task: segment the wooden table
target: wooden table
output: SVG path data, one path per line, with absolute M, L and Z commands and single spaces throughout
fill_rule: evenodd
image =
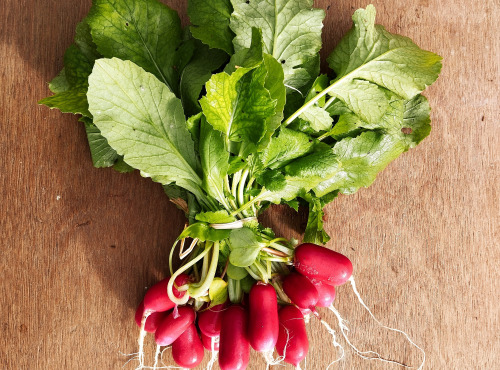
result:
M 0 369 L 120 369 L 128 358 L 120 353 L 135 353 L 138 330 L 133 321 L 133 313 L 147 287 L 165 274 L 169 247 L 183 226 L 183 215 L 165 197 L 160 186 L 135 174 L 124 174 L 92 168 L 83 127 L 72 115 L 65 115 L 35 104 L 49 93 L 47 83 L 61 69 L 64 50 L 71 44 L 76 23 L 85 15 L 91 4 L 91 0 L 4 0 L 0 2 L 0 192 L 0 278 Z M 408 1 L 398 0 L 375 0 L 379 22 L 390 30 L 413 38 L 420 46 L 444 56 L 444 67 L 439 81 L 426 92 L 433 109 L 433 133 L 416 149 L 402 156 L 381 174 L 374 185 L 351 196 L 342 196 L 328 207 L 327 231 L 334 236 L 328 246 L 348 255 L 354 263 L 357 284 L 364 299 L 383 323 L 405 330 L 427 353 L 427 369 L 491 369 L 500 367 L 499 256 L 499 77 L 499 4 L 497 0 Z M 418 366 L 420 353 L 406 343 L 401 335 L 378 328 L 363 310 L 347 285 L 339 289 L 336 304 L 351 326 L 350 338 L 361 349 L 374 349 L 389 358 Z M 363 0 L 317 1 L 317 7 L 328 9 L 324 29 L 325 51 L 330 51 L 350 26 L 350 14 L 357 8 L 369 4 Z M 307 369 L 324 369 L 338 354 L 320 323 L 312 319 L 309 330 L 312 336 Z M 277 206 L 263 218 L 283 235 L 299 237 L 305 216 Z M 393 368 L 397 366 L 359 359 L 347 346 L 345 359 L 332 367 L 342 369 Z M 180 11 L 186 23 L 186 1 L 165 1 Z M 264 361 L 254 353 L 251 369 L 265 369 Z M 334 316 L 324 311 L 324 317 L 336 328 Z M 149 353 L 155 349 L 150 338 L 147 342 Z

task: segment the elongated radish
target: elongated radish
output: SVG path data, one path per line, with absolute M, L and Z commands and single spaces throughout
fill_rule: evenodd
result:
M 248 335 L 250 344 L 256 351 L 263 352 L 271 351 L 275 346 L 277 341 L 279 329 L 277 296 L 275 290 L 271 284 L 264 284 L 259 282 L 252 287 L 249 294 L 249 312 Z
M 306 276 L 324 281 L 328 284 L 336 286 L 341 285 L 348 281 L 352 274 L 353 268 L 351 261 L 345 256 L 329 249 L 312 243 L 305 243 L 298 246 L 295 250 L 295 267 L 297 271 Z
M 279 314 L 279 334 L 276 349 L 279 355 L 281 356 L 285 355 L 284 361 L 293 365 L 296 366 L 307 356 L 309 346 L 307 336 L 304 319 L 299 309 L 296 307 L 289 305 L 280 309 Z
M 207 336 L 202 333 L 201 334 L 201 338 L 203 346 L 209 351 L 215 350 L 213 351 L 219 351 L 219 337 L 211 337 Z M 213 343 L 213 350 L 212 347 L 212 341 Z
M 313 312 L 316 305 L 318 300 L 318 292 L 313 283 L 309 279 L 304 276 L 294 272 L 293 272 L 284 279 L 283 284 L 283 288 L 284 292 L 288 295 L 292 302 L 301 308 L 310 308 Z
M 335 298 L 336 294 L 335 287 L 319 280 L 314 279 L 310 279 L 313 284 L 316 288 L 318 292 L 318 301 L 315 306 L 322 307 L 329 307 L 333 302 Z
M 174 318 L 174 313 L 170 313 L 159 325 L 155 333 L 155 340 L 158 345 L 162 346 L 166 346 L 171 344 L 194 322 L 195 318 L 195 314 L 194 310 L 190 307 L 186 306 L 178 306 L 178 314 Z
M 167 287 L 170 277 L 167 277 L 149 288 L 144 298 L 144 305 L 145 309 L 150 311 L 159 312 L 167 311 L 173 308 L 176 305 L 169 299 L 167 291 Z M 185 284 L 189 281 L 189 276 L 185 274 L 180 274 L 175 280 L 174 289 L 173 287 L 174 294 L 178 299 L 184 296 L 185 292 L 181 292 L 177 290 L 176 286 L 179 287 Z
M 225 304 L 220 304 L 207 309 L 198 313 L 198 326 L 202 334 L 209 337 L 218 337 L 220 334 L 222 313 L 225 308 Z
M 152 312 L 147 318 L 145 324 L 144 330 L 150 333 L 154 333 L 160 323 L 168 314 L 167 312 Z M 135 314 L 135 320 L 138 326 L 141 327 L 141 322 L 143 317 L 144 311 L 144 302 L 142 301 L 138 307 Z
M 222 318 L 220 338 L 219 367 L 220 365 L 221 370 L 238 370 L 245 369 L 249 362 L 250 346 L 247 335 L 247 313 L 244 308 L 238 305 L 233 305 L 223 312 Z
M 195 324 L 191 323 L 187 328 L 172 344 L 172 355 L 174 360 L 179 366 L 190 369 L 200 364 L 203 359 L 204 353 L 203 345 L 198 334 Z

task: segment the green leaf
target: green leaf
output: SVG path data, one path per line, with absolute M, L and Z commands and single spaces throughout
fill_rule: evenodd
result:
M 323 219 L 324 215 L 323 206 L 320 200 L 315 197 L 309 204 L 309 210 L 308 219 L 303 239 L 303 243 L 313 243 L 319 245 L 324 245 L 330 240 L 330 236 L 323 230 Z
M 182 40 L 182 31 L 179 17 L 175 11 L 156 0 L 123 0 L 119 1 L 95 0 L 88 16 L 88 23 L 91 29 L 92 37 L 100 54 L 108 58 L 117 57 L 124 60 L 130 60 L 154 75 L 176 93 L 178 88 L 177 54 L 176 49 Z
M 221 210 L 220 211 L 216 211 L 202 212 L 197 214 L 196 219 L 197 220 L 203 222 L 212 224 L 225 223 L 230 223 L 236 221 L 236 219 L 234 216 L 230 216 L 227 211 Z
M 284 71 L 285 84 L 296 89 L 301 87 L 312 77 L 304 66 L 312 59 L 316 57 L 321 47 L 321 30 L 323 26 L 322 21 L 325 15 L 324 11 L 320 9 L 313 9 L 313 0 L 292 1 L 284 0 L 232 0 L 234 11 L 231 17 L 230 27 L 236 35 L 233 41 L 236 53 L 240 49 L 249 47 L 252 27 L 261 29 L 264 42 L 264 51 L 272 56 L 281 63 Z
M 383 26 L 375 25 L 376 10 L 372 4 L 365 9 L 358 9 L 353 16 L 354 26 L 348 34 L 328 58 L 329 65 L 337 74 L 340 78 L 349 75 L 349 79 L 362 79 L 383 87 L 407 99 L 411 99 L 422 91 L 436 80 L 441 69 L 441 57 L 435 54 L 421 49 L 408 38 L 387 32 Z
M 250 275 L 247 275 L 246 277 L 241 280 L 240 279 L 241 288 L 245 293 L 249 294 L 250 291 L 253 286 L 256 282 Z
M 318 106 L 311 106 L 298 117 L 308 122 L 310 127 L 316 132 L 329 130 L 332 127 L 333 121 L 332 117 L 330 116 L 328 112 Z
M 192 24 L 190 30 L 193 36 L 198 39 L 211 48 L 215 48 L 223 50 L 229 54 L 233 54 L 233 48 L 232 41 L 234 34 L 229 27 L 230 18 L 232 11 L 232 6 L 230 0 L 188 0 L 188 15 Z
M 93 61 L 101 57 L 97 51 L 97 47 L 92 39 L 91 30 L 86 18 L 76 26 L 75 43 L 78 47 L 82 53 L 89 61 Z
M 55 94 L 64 92 L 69 90 L 71 87 L 66 77 L 65 67 L 60 72 L 49 84 L 49 89 Z
M 260 29 L 256 28 L 252 28 L 251 33 L 251 42 L 249 48 L 243 48 L 237 51 L 231 58 L 228 64 L 224 70 L 226 73 L 231 74 L 239 69 L 238 73 L 243 74 L 250 70 L 255 68 L 262 64 L 264 56 L 263 55 L 263 47 L 262 34 Z
M 90 149 L 92 158 L 93 164 L 96 168 L 109 167 L 113 165 L 119 157 L 119 156 L 114 149 L 110 147 L 106 139 L 102 136 L 100 131 L 94 124 L 90 123 L 85 123 L 85 127 Z
M 280 203 L 281 200 L 289 201 L 304 193 L 306 193 L 327 179 L 335 177 L 339 170 L 339 161 L 337 157 L 331 149 L 327 147 L 322 147 L 322 149 L 300 158 L 293 161 L 284 168 L 284 176 L 277 171 L 275 171 L 276 176 L 268 176 L 273 171 L 262 174 L 269 177 L 265 186 L 266 189 L 258 196 L 253 200 L 266 200 L 273 203 Z M 272 187 L 268 186 L 271 181 Z
M 354 138 L 346 138 L 337 143 L 333 148 L 333 151 L 337 156 L 340 163 L 340 169 L 336 174 L 317 185 L 314 189 L 316 196 L 322 196 L 338 189 L 341 193 L 348 194 L 354 193 L 361 187 L 366 187 L 372 184 L 378 173 L 384 169 L 389 163 L 400 155 L 405 150 L 400 140 L 392 135 L 376 131 L 365 132 Z
M 129 165 L 125 162 L 122 156 L 119 156 L 115 163 L 113 165 L 113 169 L 121 173 L 129 173 L 134 171 L 135 169 Z
M 233 264 L 229 263 L 227 269 L 227 273 L 228 277 L 234 280 L 241 280 L 247 276 L 248 272 L 244 268 L 232 265 Z
M 187 227 L 178 237 L 177 240 L 180 240 L 188 237 L 193 238 L 198 238 L 201 242 L 209 240 L 214 242 L 223 240 L 228 238 L 231 234 L 231 230 L 219 230 L 211 228 L 207 223 L 201 222 L 196 222 Z
M 327 90 L 329 94 L 336 97 L 345 103 L 347 107 L 365 121 L 369 123 L 375 123 L 380 120 L 388 106 L 384 88 L 406 99 L 410 99 L 417 95 L 436 80 L 441 69 L 441 57 L 433 53 L 421 49 L 408 38 L 389 33 L 381 25 L 375 25 L 375 8 L 370 4 L 366 9 L 358 9 L 353 16 L 354 25 L 352 29 L 328 58 L 329 65 L 337 73 L 337 78 Z
M 267 167 L 273 169 L 279 168 L 285 165 L 291 161 L 304 155 L 310 152 L 314 144 L 308 135 L 286 128 L 281 128 L 278 136 L 272 138 L 267 148 L 259 154 L 260 167 L 263 168 Z
M 228 298 L 228 293 L 227 282 L 220 278 L 216 276 L 213 280 L 209 288 L 210 307 L 225 303 Z
M 264 81 L 260 78 L 254 78 L 252 73 L 247 73 L 242 76 L 236 72 L 231 75 L 224 72 L 213 75 L 206 85 L 207 95 L 200 100 L 201 105 L 208 122 L 217 130 L 223 132 L 228 139 L 235 142 L 248 142 L 256 145 L 264 135 L 266 128 L 266 119 L 274 113 L 276 103 L 271 98 L 269 92 L 264 86 Z
M 229 239 L 229 247 L 231 251 L 229 258 L 231 264 L 238 267 L 248 267 L 254 262 L 259 254 L 261 247 L 254 232 L 250 229 L 245 227 L 244 228 L 232 230 Z
M 86 97 L 86 88 L 75 88 L 67 91 L 61 92 L 43 99 L 37 103 L 42 104 L 52 109 L 57 108 L 63 113 L 67 113 L 80 114 L 87 117 L 92 117 L 88 109 L 88 105 Z
M 206 46 L 197 41 L 196 46 L 196 52 L 193 57 L 182 71 L 180 78 L 180 95 L 185 111 L 188 116 L 195 114 L 202 110 L 198 102 L 201 92 L 206 82 L 210 79 L 212 72 L 220 67 L 227 59 L 227 55 L 222 51 L 215 49 L 210 49 Z
M 199 149 L 203 174 L 203 187 L 207 194 L 218 200 L 226 209 L 231 209 L 224 194 L 224 182 L 229 166 L 229 153 L 227 150 L 223 134 L 213 129 L 211 125 L 206 122 L 205 118 L 202 118 L 201 126 L 200 145 Z
M 125 160 L 129 165 L 140 170 L 144 176 L 150 177 L 155 181 L 165 184 L 173 182 L 199 196 L 203 197 L 200 187 L 202 182 L 196 171 L 198 164 L 195 154 L 193 142 L 187 130 L 181 103 L 156 77 L 131 62 L 114 59 L 98 59 L 89 80 L 88 99 L 94 122 L 108 142 Z

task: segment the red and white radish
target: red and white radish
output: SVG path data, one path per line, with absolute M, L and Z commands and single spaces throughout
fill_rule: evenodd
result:
M 167 312 L 152 312 L 147 318 L 145 322 L 144 330 L 150 333 L 154 333 L 160 323 L 168 314 Z M 144 306 L 144 300 L 139 305 L 136 311 L 135 316 L 135 320 L 138 326 L 141 327 L 144 311 L 145 311 Z
M 312 243 L 305 243 L 298 246 L 295 250 L 294 264 L 297 271 L 310 278 L 321 280 L 331 285 L 338 286 L 343 284 L 348 281 L 352 274 L 353 268 L 351 261 L 345 256 L 329 249 Z
M 172 355 L 175 362 L 180 366 L 184 368 L 194 368 L 202 362 L 204 355 L 203 345 L 198 334 L 195 324 L 191 323 L 187 328 L 172 344 Z
M 219 337 L 211 337 L 207 336 L 202 333 L 201 334 L 201 338 L 203 346 L 209 351 L 219 351 Z M 212 346 L 212 341 L 213 343 L 213 349 Z
M 318 292 L 313 283 L 309 279 L 304 276 L 294 272 L 285 277 L 282 285 L 284 291 L 294 304 L 295 304 L 301 308 L 307 309 L 311 309 L 313 312 L 318 300 Z
M 251 288 L 249 295 L 249 316 L 248 335 L 250 344 L 256 351 L 263 352 L 272 351 L 276 344 L 278 337 L 279 328 L 277 296 L 275 290 L 272 285 L 259 282 Z
M 336 291 L 334 286 L 326 284 L 326 283 L 319 280 L 314 279 L 310 279 L 310 280 L 318 291 L 318 300 L 315 306 L 322 307 L 328 307 L 332 304 L 334 300 L 336 295 Z
M 220 340 L 219 365 L 222 370 L 238 370 L 245 369 L 249 362 L 250 350 L 250 346 L 247 335 L 247 313 L 245 309 L 238 305 L 233 305 L 223 312 L 221 327 Z
M 198 326 L 202 334 L 209 337 L 217 337 L 220 335 L 222 314 L 225 308 L 226 304 L 220 304 L 199 312 L 198 315 Z
M 194 310 L 190 307 L 186 306 L 179 306 L 178 309 L 177 315 L 174 316 L 174 313 L 170 313 L 159 325 L 155 333 L 155 340 L 158 345 L 163 346 L 167 346 L 171 344 L 194 322 L 195 318 L 195 314 Z
M 280 309 L 279 314 L 279 323 L 280 323 L 278 340 L 276 346 L 276 350 L 280 356 L 285 356 L 284 361 L 293 365 L 296 366 L 307 356 L 309 346 L 304 319 L 299 309 L 296 307 L 289 305 Z
M 171 309 L 175 306 L 175 303 L 171 301 L 169 297 L 168 298 L 167 288 L 170 277 L 167 277 L 149 288 L 144 298 L 144 306 L 146 310 L 156 312 L 160 312 L 167 311 Z M 189 280 L 189 276 L 185 274 L 181 274 L 176 278 L 173 290 L 174 294 L 177 298 L 181 298 L 187 293 L 183 291 L 181 292 L 177 290 L 177 287 L 187 284 Z

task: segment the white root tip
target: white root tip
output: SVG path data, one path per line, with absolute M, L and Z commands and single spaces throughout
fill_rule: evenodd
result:
M 275 366 L 281 364 L 284 360 L 285 353 L 284 352 L 283 356 L 279 356 L 275 359 L 273 355 L 274 351 L 275 350 L 272 350 L 268 351 L 262 352 L 262 354 L 266 362 L 266 369 L 269 369 L 270 366 Z
M 356 284 L 353 276 L 351 276 L 349 280 L 353 291 L 361 304 L 368 312 L 373 319 L 382 327 L 389 330 L 403 334 L 409 343 L 416 348 L 422 353 L 423 358 L 418 370 L 422 369 L 425 363 L 426 358 L 426 354 L 424 350 L 420 347 L 411 339 L 407 333 L 401 330 L 393 328 L 387 326 L 382 324 L 374 315 L 364 302 L 361 297 L 356 287 Z M 405 365 L 401 364 L 402 366 L 409 367 Z
M 145 310 L 142 317 L 141 321 L 140 334 L 139 332 L 138 344 L 139 348 L 137 356 L 139 363 L 136 369 L 137 370 L 143 369 L 144 367 L 144 341 L 147 334 L 145 330 L 145 325 L 147 318 L 153 313 L 151 312 L 153 311 Z
M 153 369 L 157 369 L 160 353 L 160 347 L 158 344 L 156 347 L 155 358 L 154 362 Z
M 330 327 L 330 326 L 326 321 L 322 320 L 321 319 L 321 323 L 326 327 L 326 329 L 328 332 L 332 337 L 334 348 L 338 347 L 340 351 L 340 357 L 335 360 L 328 365 L 326 369 L 328 370 L 331 366 L 337 362 L 338 362 L 343 359 L 345 355 L 345 351 L 341 344 L 337 341 L 336 337 L 336 333 L 334 329 Z
M 215 344 L 219 341 L 219 337 L 212 337 L 211 340 L 211 357 L 208 363 L 206 368 L 207 370 L 211 370 L 217 359 L 218 355 L 218 351 L 215 351 Z

